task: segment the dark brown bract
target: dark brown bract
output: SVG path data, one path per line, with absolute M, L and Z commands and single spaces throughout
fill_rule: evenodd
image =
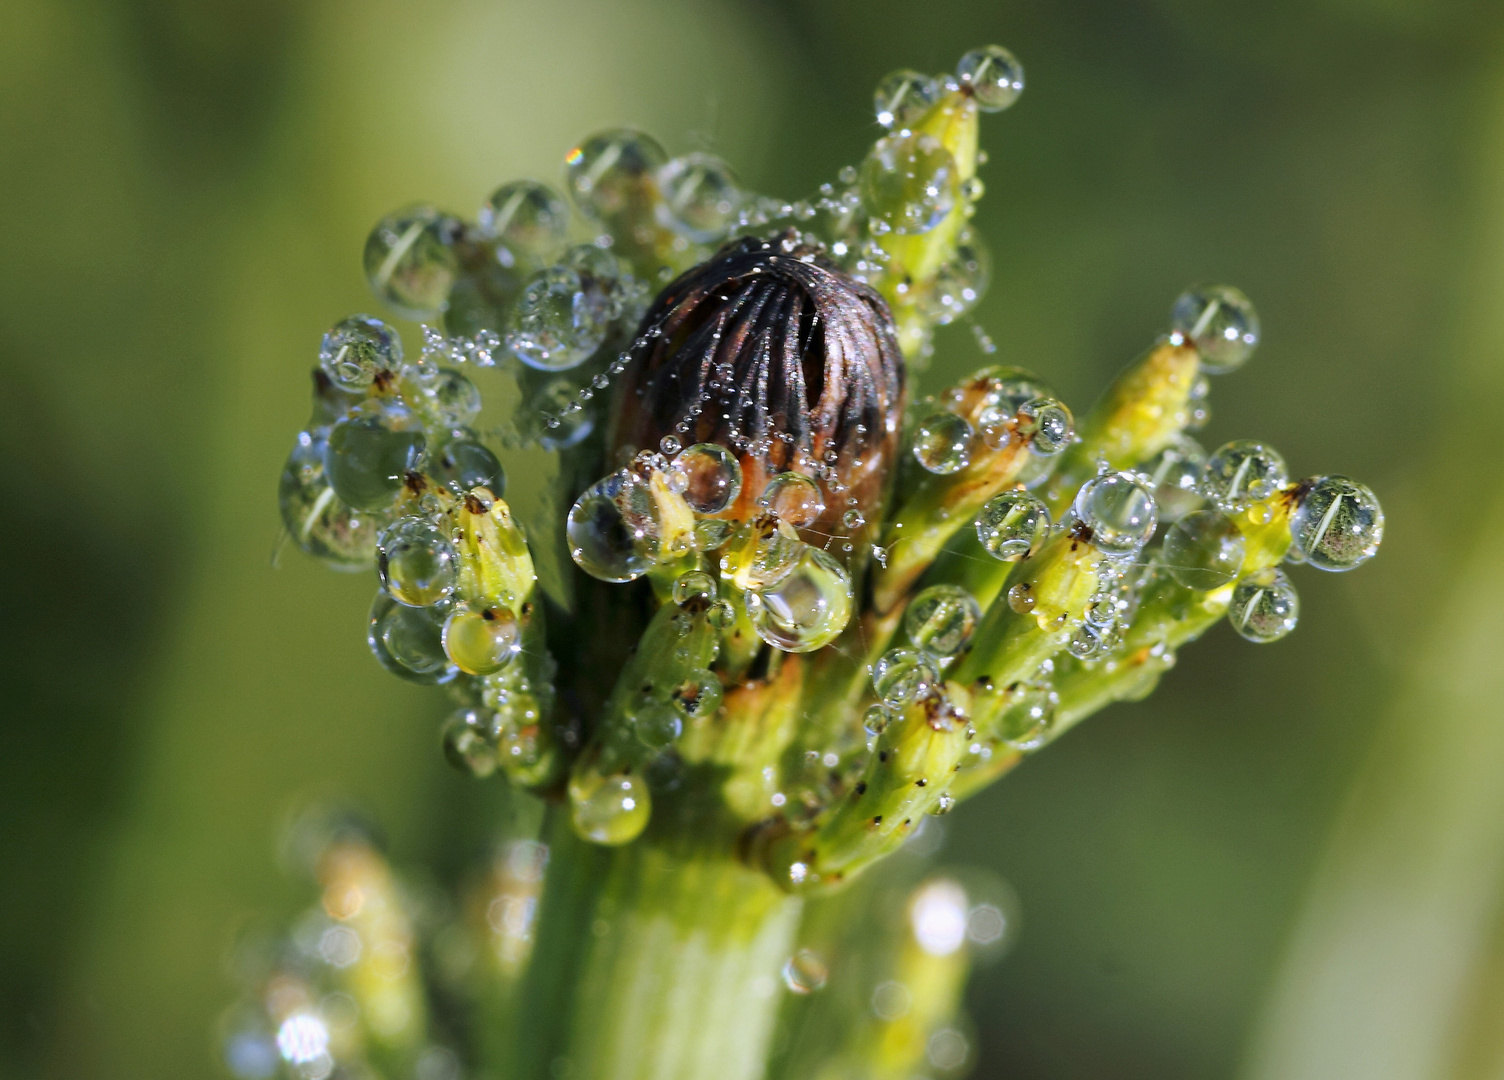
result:
M 733 514 L 746 517 L 770 476 L 792 469 L 821 479 L 830 495 L 821 527 L 828 529 L 853 507 L 870 518 L 882 500 L 897 449 L 905 385 L 904 366 L 887 304 L 876 291 L 841 272 L 819 248 L 801 243 L 793 232 L 774 240 L 740 238 L 666 287 L 646 314 L 629 365 L 619 385 L 611 443 L 618 455 L 656 448 L 670 434 L 682 443 L 715 442 L 733 449 L 741 459 L 745 484 Z

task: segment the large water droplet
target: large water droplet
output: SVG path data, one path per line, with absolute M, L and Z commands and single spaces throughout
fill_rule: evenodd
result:
M 1074 515 L 1091 530 L 1093 543 L 1102 553 L 1115 557 L 1128 557 L 1137 553 L 1153 534 L 1157 523 L 1157 512 L 1153 497 L 1147 486 L 1134 474 L 1119 472 L 1103 474 L 1087 482 L 1079 491 L 1073 505 Z
M 446 720 L 441 730 L 441 742 L 446 759 L 456 768 L 478 778 L 484 778 L 495 772 L 499 762 L 498 727 L 495 715 L 486 710 L 463 708 L 451 714 Z
M 572 559 L 588 574 L 603 581 L 620 582 L 635 580 L 651 567 L 656 549 L 656 521 L 652 497 L 647 484 L 630 472 L 623 470 L 599 481 L 580 496 L 570 511 L 566 528 Z
M 375 510 L 389 507 L 402 487 L 405 474 L 420 467 L 427 440 L 420 423 L 410 410 L 394 400 L 386 399 L 361 407 L 332 427 L 325 449 L 326 477 L 337 495 L 345 502 L 358 509 Z
M 1186 588 L 1202 591 L 1215 589 L 1234 581 L 1242 565 L 1246 546 L 1243 535 L 1231 519 L 1219 511 L 1205 510 L 1191 513 L 1180 519 L 1166 533 L 1163 546 L 1163 563 L 1173 579 Z
M 960 182 L 955 162 L 950 152 L 933 135 L 891 135 L 879 140 L 863 164 L 861 178 L 863 199 L 878 224 L 898 234 L 921 234 L 936 228 L 954 208 L 959 197 Z
M 805 528 L 813 525 L 824 511 L 824 500 L 818 485 L 810 477 L 794 472 L 783 472 L 772 478 L 758 498 L 758 505 L 782 521 L 796 528 Z
M 1206 454 L 1196 441 L 1187 436 L 1175 441 L 1135 469 L 1152 487 L 1161 523 L 1172 523 L 1201 506 L 1205 500 L 1199 489 L 1205 466 Z
M 628 719 L 638 740 L 651 749 L 662 749 L 673 743 L 683 731 L 683 719 L 678 710 L 666 702 L 649 698 L 639 702 L 632 710 Z
M 363 570 L 370 566 L 375 556 L 377 536 L 385 518 L 380 513 L 354 509 L 339 498 L 326 480 L 324 439 L 315 433 L 303 432 L 285 464 L 279 485 L 279 506 L 285 526 L 293 539 L 303 550 L 338 569 Z
M 566 155 L 566 182 L 570 193 L 580 207 L 593 216 L 609 220 L 643 200 L 645 194 L 656 182 L 657 175 L 668 159 L 666 152 L 651 136 L 629 129 L 616 129 L 592 136 Z
M 802 995 L 811 994 L 823 988 L 828 980 L 828 968 L 818 955 L 809 949 L 800 949 L 794 953 L 784 965 L 782 973 L 785 985 L 791 992 Z
M 942 411 L 926 417 L 916 428 L 912 447 L 915 458 L 923 468 L 932 473 L 943 475 L 955 473 L 970 463 L 976 433 L 966 419 L 954 413 Z
M 573 368 L 587 360 L 603 343 L 609 329 L 608 321 L 599 318 L 590 304 L 579 274 L 566 266 L 551 266 L 539 272 L 527 283 L 513 313 L 512 324 L 506 335 L 507 348 L 524 363 L 539 370 L 558 371 Z
M 451 665 L 442 643 L 442 626 L 447 613 L 442 605 L 418 608 L 400 605 L 383 591 L 377 594 L 368 619 L 368 644 L 378 661 L 388 670 L 410 681 L 425 684 L 445 683 L 457 675 L 457 669 Z
M 874 110 L 877 122 L 883 127 L 892 130 L 906 130 L 925 113 L 939 98 L 939 89 L 932 77 L 910 70 L 898 70 L 884 77 L 874 91 Z
M 374 292 L 404 317 L 416 320 L 433 319 L 442 313 L 459 270 L 459 263 L 453 247 L 465 228 L 459 220 L 430 206 L 412 206 L 396 212 L 382 219 L 373 230 L 366 243 L 363 260 L 366 275 Z
M 725 163 L 710 154 L 694 153 L 669 161 L 658 174 L 658 183 L 663 199 L 658 208 L 662 223 L 698 243 L 707 243 L 725 237 L 746 199 L 734 175 Z
M 850 576 L 836 560 L 821 550 L 806 545 L 798 563 L 773 585 L 747 593 L 747 610 L 755 631 L 768 644 L 787 652 L 810 652 L 827 645 L 839 635 L 850 619 L 853 601 Z
M 708 515 L 722 512 L 734 503 L 740 492 L 742 480 L 741 468 L 735 456 L 724 447 L 714 443 L 699 443 L 686 448 L 677 454 L 667 475 L 668 488 L 682 496 L 694 512 Z
M 397 371 L 402 363 L 402 344 L 397 332 L 383 321 L 368 315 L 352 315 L 334 326 L 323 336 L 319 357 L 320 367 L 338 389 L 350 392 L 360 392 L 369 388 L 379 370 Z
M 1195 346 L 1204 371 L 1217 374 L 1233 371 L 1245 362 L 1259 342 L 1260 328 L 1258 317 L 1251 303 L 1239 290 L 1226 286 L 1212 285 L 1189 289 L 1177 299 L 1171 313 L 1172 329 Z
M 445 652 L 453 663 L 467 674 L 482 676 L 498 672 L 511 661 L 519 649 L 519 631 L 516 617 L 508 608 L 498 607 L 474 610 L 462 605 L 455 607 L 444 624 L 442 639 Z
M 458 558 L 453 546 L 443 532 L 428 518 L 416 516 L 399 518 L 383 531 L 378 542 L 378 573 L 387 592 L 400 603 L 416 607 L 425 607 L 445 598 L 454 591 L 458 574 Z
M 872 674 L 874 690 L 882 703 L 890 709 L 898 711 L 925 697 L 940 684 L 938 668 L 933 657 L 921 649 L 897 648 L 888 651 L 873 665 Z
M 1229 621 L 1240 635 L 1256 643 L 1272 642 L 1283 637 L 1295 628 L 1299 615 L 1299 596 L 1286 575 L 1278 569 L 1268 569 L 1239 581 L 1233 592 L 1228 612 Z
M 468 376 L 454 368 L 442 368 L 436 374 L 429 389 L 431 402 L 438 415 L 441 426 L 452 429 L 463 428 L 472 423 L 480 413 L 483 404 L 479 390 Z
M 602 845 L 618 845 L 630 842 L 640 834 L 651 816 L 651 799 L 647 785 L 641 777 L 632 773 L 607 776 L 587 772 L 570 777 L 568 788 L 573 824 L 577 832 L 586 839 Z
M 538 264 L 556 255 L 566 242 L 569 223 L 569 209 L 563 198 L 548 186 L 531 180 L 519 180 L 504 185 L 495 191 L 480 210 L 477 223 L 485 234 L 496 239 L 513 255 Z
M 1008 50 L 996 45 L 990 45 L 967 52 L 958 63 L 957 75 L 963 86 L 969 88 L 980 109 L 987 112 L 1001 111 L 1012 105 L 1024 89 L 1024 71 L 1022 65 Z
M 1379 502 L 1366 486 L 1341 476 L 1326 476 L 1315 479 L 1290 518 L 1292 561 L 1303 560 L 1320 569 L 1332 571 L 1349 570 L 1368 560 L 1376 553 L 1383 536 L 1384 518 Z
M 980 607 L 972 596 L 957 585 L 936 585 L 919 592 L 908 605 L 904 619 L 906 633 L 915 646 L 937 656 L 953 656 L 967 646 L 981 616 Z
M 1073 417 L 1069 409 L 1059 400 L 1049 397 L 1042 397 L 1028 401 L 1018 408 L 1016 433 L 1020 438 L 1028 440 L 1032 450 L 1041 455 L 1051 456 L 1065 449 L 1075 438 Z
M 466 493 L 476 487 L 484 487 L 495 497 L 503 497 L 506 487 L 505 472 L 496 456 L 485 446 L 473 438 L 464 437 L 452 440 L 444 445 L 435 464 L 437 476 L 457 493 Z
M 976 521 L 976 529 L 979 542 L 995 558 L 1005 561 L 1021 559 L 1037 548 L 1051 529 L 1050 513 L 1041 499 L 1029 492 L 1015 490 L 999 493 L 985 504 Z
M 999 721 L 999 736 L 1005 744 L 1015 749 L 1026 751 L 1036 749 L 1044 744 L 1054 724 L 1058 695 L 1047 681 L 1031 681 L 1019 685 L 1016 698 L 1011 702 Z
M 1224 511 L 1231 512 L 1271 497 L 1286 485 L 1289 476 L 1283 458 L 1272 446 L 1251 440 L 1241 440 L 1227 443 L 1214 452 L 1206 463 L 1202 483 L 1202 492 Z

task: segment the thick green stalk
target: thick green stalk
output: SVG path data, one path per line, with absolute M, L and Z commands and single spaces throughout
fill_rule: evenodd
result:
M 603 848 L 576 839 L 563 817 L 556 820 L 536 946 L 521 998 L 522 1017 L 514 1068 L 506 1075 L 522 1078 L 566 1076 L 574 1080 L 757 1080 L 763 1073 L 779 997 L 781 968 L 790 955 L 801 903 L 723 850 L 687 848 L 648 838 L 620 848 Z

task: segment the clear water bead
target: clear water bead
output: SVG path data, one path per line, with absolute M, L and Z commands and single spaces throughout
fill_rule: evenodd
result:
M 444 311 L 460 266 L 453 246 L 463 233 L 463 223 L 431 206 L 411 206 L 381 219 L 369 236 L 364 249 L 363 265 L 372 290 L 402 316 L 416 320 L 434 319 Z
M 1233 582 L 1242 567 L 1246 545 L 1243 534 L 1228 516 L 1216 510 L 1201 510 L 1186 515 L 1169 528 L 1164 539 L 1162 557 L 1164 566 L 1175 581 L 1186 588 L 1207 592 Z
M 783 651 L 800 653 L 814 651 L 834 641 L 850 620 L 853 602 L 851 580 L 845 569 L 832 556 L 806 544 L 799 562 L 772 585 L 747 593 L 747 609 L 754 629 L 765 642 Z
M 582 494 L 572 507 L 566 525 L 566 534 L 572 558 L 587 574 L 608 582 L 627 582 L 641 576 L 652 566 L 656 545 L 656 523 L 651 494 L 647 484 L 630 472 L 623 470 L 599 481 Z
M 893 713 L 883 704 L 873 704 L 865 712 L 863 718 L 863 726 L 865 731 L 874 736 L 882 733 L 892 721 Z
M 883 128 L 903 130 L 908 128 L 939 100 L 939 88 L 932 77 L 910 70 L 898 70 L 883 78 L 874 92 L 874 109 L 877 121 Z
M 512 255 L 527 259 L 535 265 L 556 255 L 566 242 L 569 224 L 569 209 L 564 199 L 549 186 L 532 180 L 519 180 L 504 185 L 495 191 L 480 210 L 478 223 L 482 231 L 502 244 Z
M 424 684 L 445 683 L 456 674 L 444 650 L 441 637 L 445 612 L 442 605 L 419 608 L 400 605 L 383 591 L 377 594 L 368 618 L 368 645 L 384 668 L 410 681 Z
M 957 472 L 970 463 L 976 433 L 971 424 L 963 417 L 951 412 L 936 412 L 920 422 L 915 431 L 912 448 L 915 458 L 924 469 L 932 473 L 946 475 Z
M 680 606 L 693 606 L 707 608 L 717 602 L 718 594 L 718 584 L 715 577 L 702 571 L 690 571 L 680 576 L 675 582 L 672 591 L 673 601 Z
M 1043 745 L 1054 725 L 1058 695 L 1047 681 L 1035 681 L 1019 685 L 1016 700 L 1011 703 L 1000 719 L 999 734 L 1004 744 L 1022 751 L 1034 750 Z
M 1029 492 L 1014 490 L 997 494 L 985 504 L 976 521 L 976 529 L 979 542 L 995 558 L 1005 561 L 1021 559 L 1037 548 L 1048 533 L 1052 524 L 1048 509 L 1041 499 Z
M 487 710 L 462 708 L 451 714 L 445 721 L 441 729 L 441 743 L 446 760 L 457 769 L 478 778 L 484 778 L 494 773 L 499 763 L 499 752 L 496 717 Z
M 1074 516 L 1091 530 L 1093 543 L 1102 553 L 1115 557 L 1128 557 L 1137 553 L 1154 533 L 1157 523 L 1157 509 L 1150 489 L 1134 474 L 1122 472 L 1102 474 L 1084 484 L 1076 496 L 1073 506 Z
M 1270 498 L 1288 483 L 1288 472 L 1283 458 L 1272 446 L 1252 440 L 1240 440 L 1227 443 L 1212 454 L 1205 466 L 1202 482 L 1202 492 L 1222 509 L 1230 512 Z
M 824 500 L 818 484 L 808 476 L 793 472 L 783 472 L 771 479 L 757 500 L 759 506 L 782 521 L 796 528 L 806 528 L 813 525 L 824 512 Z
M 378 541 L 378 572 L 384 588 L 397 602 L 414 607 L 427 607 L 447 597 L 454 591 L 458 576 L 458 555 L 446 535 L 428 517 L 406 516 L 395 521 L 383 531 Z
M 1368 560 L 1376 553 L 1384 534 L 1384 516 L 1378 500 L 1366 486 L 1341 475 L 1317 477 L 1292 514 L 1290 522 L 1292 561 L 1304 561 L 1317 568 L 1332 571 L 1349 570 Z
M 948 324 L 972 310 L 985 293 L 990 282 L 991 260 L 988 250 L 978 234 L 966 229 L 958 238 L 953 253 L 936 271 L 928 295 L 919 302 L 923 312 L 938 325 Z
M 319 357 L 320 368 L 339 389 L 349 392 L 362 392 L 370 386 L 377 372 L 383 370 L 395 371 L 400 368 L 403 354 L 401 339 L 393 328 L 381 320 L 368 315 L 358 314 L 342 320 L 323 335 Z
M 1295 628 L 1299 615 L 1299 598 L 1294 586 L 1281 570 L 1269 569 L 1239 581 L 1233 592 L 1228 612 L 1228 618 L 1235 630 L 1246 639 L 1258 643 L 1272 642 L 1285 636 Z
M 346 503 L 359 509 L 374 510 L 390 506 L 401 488 L 406 474 L 418 468 L 424 456 L 426 439 L 422 426 L 410 410 L 389 398 L 356 411 L 332 427 L 325 449 L 326 477 L 337 495 Z
M 1243 293 L 1229 286 L 1213 285 L 1192 288 L 1181 295 L 1174 304 L 1171 315 L 1172 329 L 1196 347 L 1203 370 L 1213 374 L 1231 372 L 1244 364 L 1260 340 L 1259 319 L 1251 303 Z
M 828 980 L 828 968 L 817 954 L 808 949 L 800 949 L 794 953 L 784 965 L 782 973 L 785 986 L 793 993 L 804 995 L 813 993 L 823 988 Z
M 555 265 L 540 271 L 529 280 L 517 302 L 505 340 L 509 351 L 528 366 L 545 371 L 561 371 L 576 367 L 589 358 L 605 341 L 610 321 L 591 300 L 579 273 L 567 266 Z
M 1196 441 L 1183 436 L 1135 469 L 1152 487 L 1161 522 L 1170 523 L 1201 507 L 1205 500 L 1199 490 L 1207 455 Z
M 300 436 L 284 467 L 279 484 L 279 506 L 284 524 L 292 538 L 304 551 L 338 569 L 349 570 L 367 570 L 375 556 L 376 540 L 384 519 L 380 513 L 357 510 L 338 498 L 326 479 L 324 441 L 313 433 L 303 432 Z
M 658 184 L 663 200 L 658 207 L 661 223 L 698 243 L 708 243 L 724 237 L 735 221 L 745 199 L 737 180 L 725 162 L 709 154 L 693 153 L 670 161 L 658 173 Z
M 478 417 L 483 405 L 480 392 L 471 379 L 462 372 L 452 368 L 441 368 L 437 372 L 429 389 L 430 397 L 443 425 L 450 428 L 461 428 L 469 425 Z
M 503 606 L 476 611 L 464 606 L 456 606 L 444 623 L 442 641 L 447 656 L 464 673 L 479 676 L 493 674 L 506 666 L 520 649 L 518 624 L 515 615 Z
M 1066 448 L 1075 438 L 1073 416 L 1064 403 L 1051 397 L 1042 397 L 1028 401 L 1017 409 L 1017 433 L 1021 437 L 1029 440 L 1030 446 L 1036 453 L 1047 456 L 1057 454 Z
M 988 112 L 1002 111 L 1012 105 L 1024 89 L 1024 69 L 1012 53 L 1000 46 L 990 45 L 967 52 L 958 63 L 957 75 L 964 87 L 970 88 L 979 108 Z
M 923 698 L 940 685 L 940 674 L 934 658 L 922 649 L 908 648 L 895 648 L 888 651 L 873 665 L 872 676 L 874 689 L 882 704 L 891 710 L 900 711 L 909 705 Z
M 880 230 L 904 234 L 922 234 L 936 228 L 954 208 L 959 197 L 960 182 L 955 162 L 950 152 L 932 135 L 891 135 L 879 140 L 863 165 L 861 174 L 862 196 Z
M 938 656 L 952 656 L 960 652 L 969 642 L 981 617 L 981 610 L 976 600 L 960 586 L 941 584 L 924 589 L 913 598 L 905 613 L 904 621 L 906 633 L 915 646 Z
M 572 822 L 579 835 L 592 842 L 604 845 L 617 845 L 630 842 L 641 833 L 651 815 L 651 798 L 645 779 L 633 773 L 604 776 L 588 772 L 573 774 L 568 785 Z
M 683 497 L 694 512 L 708 515 L 720 513 L 732 505 L 740 494 L 742 479 L 741 468 L 735 456 L 723 446 L 713 443 L 699 443 L 686 448 L 675 456 L 667 476 L 668 488 Z
M 652 749 L 662 749 L 670 745 L 683 733 L 683 718 L 677 710 L 667 703 L 650 698 L 639 703 L 632 711 L 630 719 L 634 733 L 640 742 Z
M 590 137 L 566 155 L 566 182 L 570 194 L 581 208 L 593 216 L 609 220 L 642 200 L 645 190 L 656 183 L 656 177 L 668 160 L 668 156 L 660 144 L 649 135 L 630 129 L 616 129 Z
M 437 456 L 436 471 L 438 477 L 457 492 L 465 493 L 476 487 L 484 487 L 495 497 L 503 496 L 506 489 L 506 475 L 495 453 L 473 438 L 457 438 L 445 444 Z
M 687 678 L 672 689 L 671 698 L 673 705 L 688 718 L 711 717 L 719 710 L 724 698 L 724 688 L 718 677 L 709 670 L 701 669 L 690 674 Z

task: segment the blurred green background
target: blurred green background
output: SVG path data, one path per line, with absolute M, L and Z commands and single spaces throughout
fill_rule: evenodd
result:
M 0 1078 L 216 1076 L 213 1021 L 233 993 L 223 957 L 237 924 L 296 911 L 302 890 L 278 871 L 273 841 L 295 798 L 353 798 L 387 829 L 397 861 L 414 862 L 455 826 L 457 784 L 434 750 L 435 698 L 381 674 L 361 641 L 369 578 L 332 575 L 291 551 L 272 569 L 276 473 L 306 410 L 306 379 L 323 328 L 371 304 L 358 268 L 362 239 L 380 213 L 422 197 L 470 214 L 495 184 L 522 174 L 552 179 L 576 138 L 624 122 L 654 131 L 673 152 L 713 148 L 756 190 L 797 197 L 858 158 L 874 134 L 869 89 L 890 68 L 949 69 L 966 48 L 996 40 L 1026 64 L 1029 89 L 1014 110 L 985 120 L 988 195 L 977 218 L 994 251 L 996 279 L 978 314 L 1008 362 L 1036 368 L 1079 408 L 1165 324 L 1171 299 L 1189 282 L 1223 280 L 1247 290 L 1262 312 L 1266 342 L 1248 368 L 1215 384 L 1207 443 L 1260 436 L 1282 448 L 1295 473 L 1346 472 L 1371 483 L 1390 522 L 1382 557 L 1352 576 L 1297 572 L 1304 622 L 1286 642 L 1255 648 L 1221 627 L 1189 650 L 1150 701 L 1113 708 L 948 820 L 950 855 L 998 869 L 1022 894 L 1024 932 L 1012 955 L 973 981 L 981 1077 L 1299 1080 L 1501 1076 L 1504 1057 L 1504 483 L 1504 7 L 1481 0 L 1285 0 L 1246 6 L 1167 0 L 745 0 L 357 3 L 334 0 L 0 0 L 0 562 L 6 569 L 0 672 Z M 982 362 L 969 332 L 945 333 L 929 386 Z

